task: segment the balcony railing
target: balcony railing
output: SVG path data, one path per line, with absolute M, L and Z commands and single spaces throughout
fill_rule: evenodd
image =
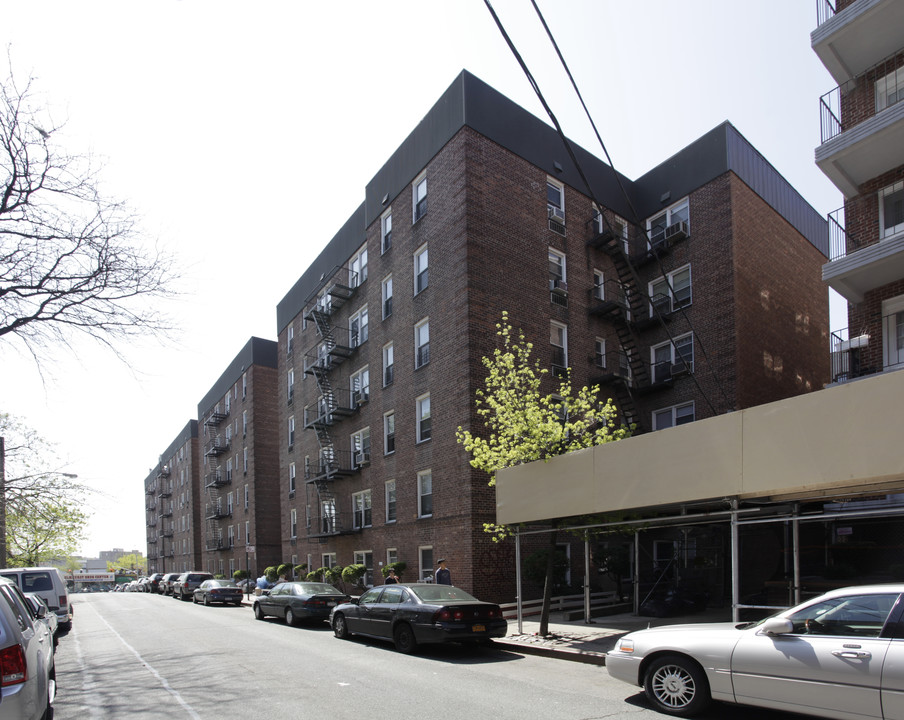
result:
M 362 465 L 359 452 L 343 450 L 333 450 L 330 457 L 323 457 L 306 465 L 304 473 L 306 482 L 338 475 L 349 475 L 358 472 Z
M 833 17 L 837 12 L 834 0 L 817 0 L 817 27 Z
M 901 345 L 902 329 L 904 325 L 904 313 L 896 313 L 877 318 L 864 326 L 839 330 L 831 332 L 831 366 L 833 383 L 841 383 L 878 373 L 904 369 L 904 349 Z
M 841 85 L 824 94 L 820 99 L 820 121 L 821 143 L 825 143 L 846 131 L 874 117 L 884 110 L 904 100 L 904 49 L 900 49 L 870 68 L 860 76 Z

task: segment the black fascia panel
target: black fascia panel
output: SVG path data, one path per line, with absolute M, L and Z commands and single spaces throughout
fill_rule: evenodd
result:
M 362 203 L 320 253 L 289 291 L 277 305 L 277 335 L 281 332 L 305 307 L 321 288 L 349 259 L 365 242 L 364 204 Z
M 254 365 L 277 369 L 277 345 L 275 341 L 251 337 L 227 368 L 198 405 L 198 418 L 202 420 L 239 378 L 244 371 Z

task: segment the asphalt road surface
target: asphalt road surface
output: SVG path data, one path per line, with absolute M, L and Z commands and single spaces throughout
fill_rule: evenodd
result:
M 218 606 L 206 607 L 161 596 L 141 593 L 102 593 L 73 595 L 75 615 L 72 631 L 60 640 L 57 655 L 57 693 L 55 720 L 150 719 L 292 718 L 346 720 L 383 716 L 399 720 L 459 720 L 463 717 L 521 720 L 662 719 L 631 686 L 611 680 L 603 667 L 485 648 L 449 646 L 426 647 L 410 657 L 397 653 L 391 644 L 359 639 L 341 641 L 333 637 L 328 625 L 291 627 L 278 620 L 255 621 L 250 607 Z M 704 717 L 708 720 L 794 720 L 802 716 L 716 705 Z

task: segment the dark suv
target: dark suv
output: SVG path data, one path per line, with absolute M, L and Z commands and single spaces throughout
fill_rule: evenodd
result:
M 192 598 L 195 589 L 205 580 L 213 579 L 213 575 L 209 573 L 191 571 L 182 574 L 173 584 L 173 597 L 181 600 L 186 601 Z
M 153 573 L 146 578 L 145 583 L 145 591 L 152 593 L 157 593 L 159 589 L 159 585 L 160 581 L 163 577 L 163 573 Z

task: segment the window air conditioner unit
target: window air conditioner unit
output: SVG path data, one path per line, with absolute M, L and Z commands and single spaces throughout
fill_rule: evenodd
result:
M 549 288 L 551 292 L 563 296 L 567 296 L 568 292 L 567 283 L 563 280 L 552 278 L 550 278 L 549 283 Z
M 665 230 L 664 236 L 666 241 L 672 242 L 684 239 L 688 237 L 688 226 L 686 221 L 679 221 L 668 226 Z
M 550 205 L 548 207 L 548 215 L 549 219 L 554 220 L 560 223 L 564 224 L 565 220 L 564 216 L 564 212 L 561 208 Z
M 677 376 L 687 374 L 690 372 L 689 368 L 685 362 L 680 360 L 676 363 L 671 365 L 671 376 Z
M 355 462 L 358 467 L 364 466 L 370 464 L 370 452 L 357 452 L 355 455 Z

